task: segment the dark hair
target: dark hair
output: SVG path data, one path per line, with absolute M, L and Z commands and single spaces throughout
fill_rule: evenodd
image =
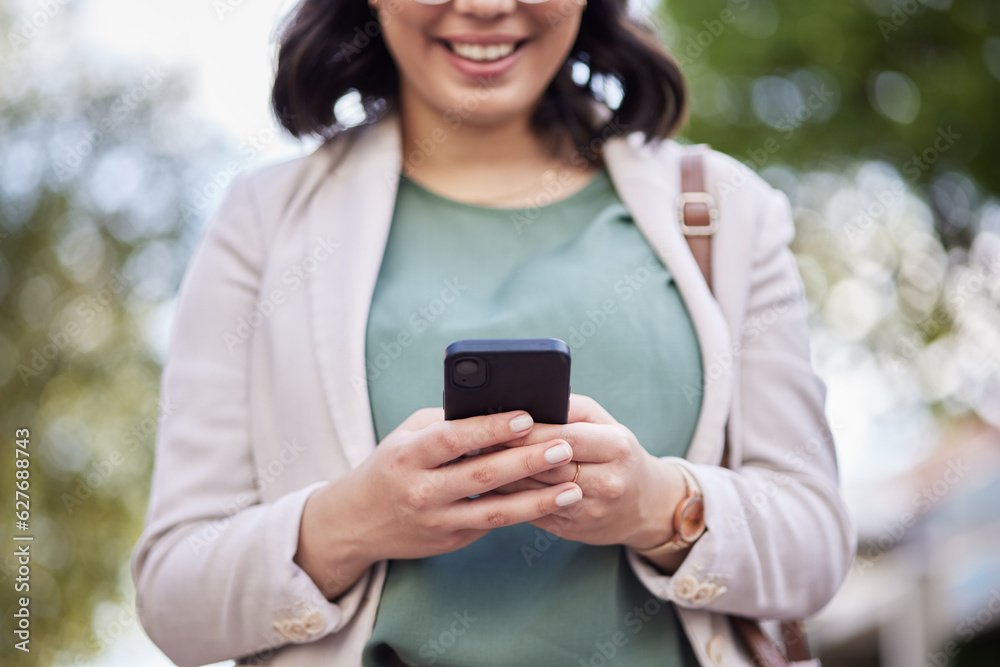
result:
M 532 119 L 533 127 L 544 133 L 560 128 L 569 129 L 571 139 L 590 161 L 598 161 L 600 144 L 617 128 L 644 133 L 646 141 L 669 136 L 682 124 L 686 113 L 686 91 L 681 70 L 660 44 L 653 32 L 627 15 L 626 0 L 591 0 L 583 13 L 579 33 L 568 58 L 545 91 Z M 315 135 L 329 139 L 349 126 L 334 113 L 334 104 L 343 96 L 356 90 L 365 109 L 366 123 L 375 121 L 398 106 L 398 71 L 382 37 L 377 15 L 363 0 L 303 0 L 287 17 L 281 33 L 271 104 L 279 122 L 295 137 Z M 597 119 L 594 101 L 603 102 L 600 83 L 610 77 L 623 93 L 613 117 Z M 573 79 L 573 65 L 579 61 L 589 67 L 589 80 L 579 86 Z M 549 22 L 562 19 L 554 14 Z

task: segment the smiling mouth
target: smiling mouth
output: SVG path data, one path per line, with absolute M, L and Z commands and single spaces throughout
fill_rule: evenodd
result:
M 510 55 L 528 40 L 525 40 L 488 44 L 461 43 L 444 40 L 437 40 L 457 56 L 474 62 L 485 63 L 497 61 Z

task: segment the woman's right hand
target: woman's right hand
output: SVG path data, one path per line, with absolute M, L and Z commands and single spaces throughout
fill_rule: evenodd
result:
M 532 445 L 495 447 L 501 445 L 519 445 L 534 425 L 523 410 L 445 422 L 441 408 L 417 410 L 385 438 L 363 464 L 348 475 L 312 493 L 303 511 L 296 562 L 312 577 L 327 598 L 332 600 L 352 585 L 372 563 L 388 558 L 421 558 L 449 552 L 466 546 L 494 528 L 534 520 L 569 506 L 583 498 L 581 489 L 571 482 L 507 494 L 487 494 L 493 489 L 570 463 L 573 451 L 565 440 L 553 440 Z M 476 450 L 488 450 L 476 456 L 459 458 Z

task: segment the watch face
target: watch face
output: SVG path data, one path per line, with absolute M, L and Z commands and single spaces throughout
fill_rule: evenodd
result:
M 702 498 L 697 496 L 690 499 L 685 505 L 682 511 L 679 528 L 680 536 L 685 542 L 692 542 L 698 539 L 705 530 L 704 510 L 704 506 Z

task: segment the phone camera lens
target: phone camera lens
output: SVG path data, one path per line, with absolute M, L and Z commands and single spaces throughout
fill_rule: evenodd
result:
M 469 375 L 473 374 L 478 370 L 479 366 L 477 361 L 470 359 L 463 359 L 456 364 L 455 367 L 456 372 L 461 375 Z
M 484 386 L 487 382 L 487 364 L 481 359 L 470 357 L 467 357 L 456 360 L 452 366 L 451 379 L 454 386 L 466 389 L 476 389 Z

